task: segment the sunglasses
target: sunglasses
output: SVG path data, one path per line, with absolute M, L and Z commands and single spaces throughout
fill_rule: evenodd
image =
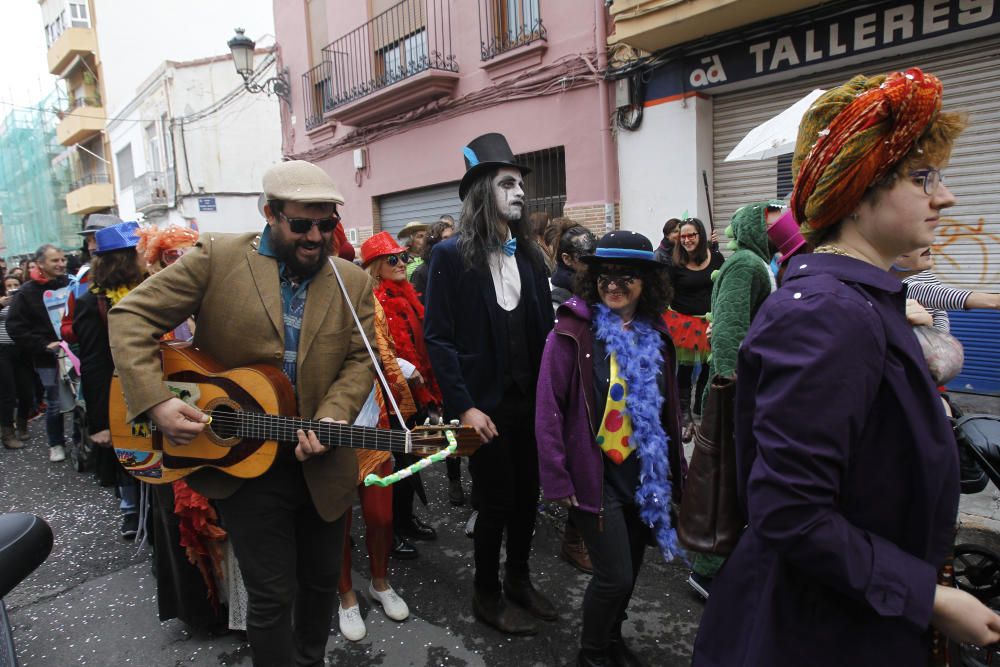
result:
M 408 253 L 404 252 L 398 254 L 385 256 L 385 261 L 390 267 L 394 267 L 401 263 L 405 265 L 410 263 L 411 257 Z
M 332 216 L 322 219 L 298 218 L 289 218 L 282 212 L 280 215 L 288 224 L 291 231 L 297 234 L 304 234 L 309 233 L 315 224 L 321 233 L 330 233 L 336 228 L 342 218 L 335 212 Z
M 600 274 L 597 279 L 598 284 L 601 289 L 607 290 L 611 284 L 615 284 L 618 288 L 629 288 L 634 284 L 636 277 L 629 274 Z

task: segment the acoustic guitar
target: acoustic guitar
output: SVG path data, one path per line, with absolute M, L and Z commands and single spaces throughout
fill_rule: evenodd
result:
M 164 382 L 177 396 L 200 409 L 211 417 L 203 432 L 187 445 L 173 444 L 146 416 L 129 423 L 124 395 L 117 374 L 112 381 L 109 405 L 109 417 L 112 442 L 119 460 L 128 472 L 147 483 L 160 484 L 170 483 L 202 468 L 214 468 L 239 478 L 258 477 L 271 466 L 281 447 L 295 447 L 298 430 L 312 430 L 323 445 L 406 453 L 428 456 L 448 446 L 446 431 L 451 431 L 459 444 L 455 456 L 470 456 L 482 443 L 472 427 L 442 426 L 423 426 L 407 431 L 355 426 L 294 417 L 296 402 L 290 382 L 280 370 L 272 366 L 260 365 L 226 369 L 203 353 L 185 343 L 161 343 L 161 353 Z

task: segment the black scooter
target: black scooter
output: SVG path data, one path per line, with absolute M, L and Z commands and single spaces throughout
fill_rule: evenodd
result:
M 18 665 L 11 626 L 3 599 L 7 594 L 37 568 L 50 554 L 53 544 L 53 533 L 48 524 L 42 519 L 34 515 L 22 513 L 0 514 L 0 665 L 14 667 Z

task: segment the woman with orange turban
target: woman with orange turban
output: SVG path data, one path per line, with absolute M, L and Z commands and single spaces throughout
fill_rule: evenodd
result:
M 807 112 L 800 127 L 793 164 L 792 209 L 815 253 L 794 258 L 782 285 L 761 307 L 740 349 L 736 403 L 737 484 L 748 523 L 734 551 L 715 580 L 696 641 L 693 662 L 696 667 L 742 665 L 878 666 L 927 664 L 942 653 L 942 636 L 982 645 L 1000 640 L 1000 617 L 971 596 L 946 584 L 958 505 L 958 457 L 952 431 L 916 339 L 905 317 L 903 284 L 887 271 L 897 256 L 933 242 L 941 210 L 956 202 L 940 177 L 965 118 L 941 111 L 942 84 L 937 78 L 916 68 L 886 76 L 858 77 L 820 97 Z

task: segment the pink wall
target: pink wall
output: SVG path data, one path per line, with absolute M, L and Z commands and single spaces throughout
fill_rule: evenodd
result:
M 370 172 L 358 187 L 350 150 L 319 162 L 344 191 L 347 202 L 345 221 L 350 228 L 372 226 L 371 198 L 394 192 L 459 180 L 465 171 L 460 149 L 471 139 L 486 132 L 496 131 L 505 134 L 516 154 L 561 145 L 566 150 L 567 206 L 604 202 L 604 166 L 602 162 L 598 88 L 597 84 L 547 96 L 509 102 L 397 134 L 367 145 Z M 310 66 L 304 0 L 274 0 L 275 28 L 283 62 L 289 69 L 292 81 L 292 111 L 297 124 L 286 128 L 286 154 L 299 154 L 316 146 L 305 131 L 300 77 Z M 593 62 L 595 49 L 594 0 L 539 0 L 541 18 L 548 35 L 542 66 L 575 54 L 587 54 Z M 458 60 L 460 77 L 455 98 L 495 85 L 480 58 L 478 0 L 451 0 L 452 48 Z M 367 0 L 327 0 L 328 34 L 332 41 L 367 21 Z M 338 125 L 332 139 L 328 133 L 320 144 L 333 142 L 355 128 Z M 617 187 L 611 197 L 617 201 Z

